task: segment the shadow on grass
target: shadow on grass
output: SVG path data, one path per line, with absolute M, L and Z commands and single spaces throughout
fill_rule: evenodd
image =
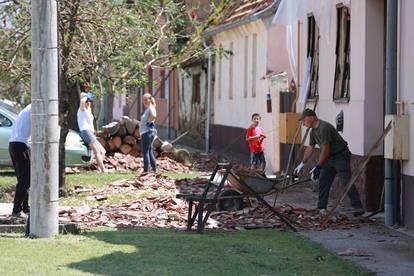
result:
M 68 265 L 69 268 L 93 274 L 114 276 L 121 275 L 259 275 L 366 275 L 361 271 L 322 249 L 318 246 L 295 235 L 273 230 L 263 230 L 239 232 L 217 232 L 201 235 L 165 229 L 144 229 L 140 230 L 102 231 L 86 233 L 86 237 L 112 244 L 119 250 L 119 245 L 132 246 L 137 250 L 125 253 L 120 251 L 112 252 L 97 258 L 93 258 L 74 263 Z
M 9 176 L 15 176 L 15 174 L 14 170 L 0 170 L 0 177 Z

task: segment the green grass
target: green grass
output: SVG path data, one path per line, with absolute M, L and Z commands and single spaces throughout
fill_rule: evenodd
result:
M 336 256 L 331 254 L 317 245 L 294 234 L 270 230 L 260 230 L 237 232 L 217 232 L 201 235 L 162 229 L 145 229 L 141 230 L 110 231 L 106 230 L 91 232 L 80 235 L 72 235 L 60 236 L 50 239 L 27 239 L 12 235 L 6 235 L 0 236 L 0 247 L 5 254 L 0 254 L 0 275 L 155 275 L 317 275 L 367 275 L 366 273 Z
M 11 202 L 13 199 L 9 197 L 5 192 L 12 188 L 16 185 L 17 180 L 14 173 L 14 170 L 10 168 L 1 168 L 0 171 L 0 202 Z
M 137 172 L 119 173 L 115 173 L 101 174 L 94 172 L 83 172 L 85 173 L 69 174 L 66 175 L 66 189 L 72 189 L 78 185 L 85 186 L 89 186 L 99 188 L 106 186 L 111 183 L 118 180 L 124 179 L 129 180 L 133 180 L 137 176 Z
M 103 188 L 115 181 L 124 179 L 129 181 L 134 179 L 137 175 L 137 172 L 120 173 L 99 174 L 95 172 L 82 172 L 84 173 L 68 174 L 66 176 L 66 188 L 69 193 L 69 197 L 60 198 L 60 205 L 65 206 L 99 205 L 101 204 L 118 203 L 143 198 L 158 196 L 160 195 L 159 193 L 141 192 L 132 194 L 127 192 L 116 195 L 108 195 L 108 199 L 101 201 L 97 201 L 89 197 L 94 193 L 86 193 L 74 194 L 73 191 L 76 186 L 80 186 L 94 188 Z M 16 181 L 13 169 L 2 169 L 0 172 L 0 202 L 12 202 L 13 199 L 4 192 L 15 187 Z M 164 173 L 163 175 L 176 180 L 188 178 L 195 178 L 199 177 L 199 172 L 191 172 L 189 173 Z
M 196 171 L 192 171 L 188 173 L 175 173 L 173 172 L 163 173 L 163 176 L 165 176 L 175 180 L 190 179 L 192 179 L 200 177 L 200 173 Z

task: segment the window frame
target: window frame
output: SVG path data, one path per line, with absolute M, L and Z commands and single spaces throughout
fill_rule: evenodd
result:
M 339 103 L 344 102 L 346 103 L 350 101 L 350 73 L 351 69 L 350 60 L 350 50 L 351 20 L 351 16 L 349 8 L 341 4 L 337 6 L 337 34 L 335 54 L 336 54 L 335 71 L 334 80 L 333 97 L 333 101 Z
M 320 31 L 319 27 L 316 23 L 315 18 L 313 14 L 309 14 L 307 18 L 308 27 L 307 50 L 307 58 L 311 58 L 310 73 L 310 82 L 309 87 L 307 93 L 307 99 L 312 101 L 313 100 L 317 100 L 319 96 L 319 73 L 320 49 L 319 45 L 320 39 Z

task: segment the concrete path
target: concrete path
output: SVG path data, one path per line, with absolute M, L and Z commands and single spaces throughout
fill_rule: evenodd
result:
M 366 225 L 360 228 L 353 228 L 346 230 L 334 229 L 330 229 L 323 231 L 307 231 L 300 233 L 314 242 L 319 243 L 329 250 L 340 255 L 344 258 L 366 269 L 370 272 L 374 272 L 379 276 L 410 276 L 414 275 L 414 238 L 394 230 L 381 225 Z
M 383 225 L 383 214 L 380 214 L 374 218 L 373 224 L 366 224 L 359 227 L 351 227 L 348 229 L 328 229 L 323 231 L 313 230 L 307 230 L 299 233 L 305 237 L 320 244 L 332 252 L 335 253 L 357 265 L 379 276 L 414 276 L 414 231 L 410 231 L 402 229 L 392 229 L 388 228 Z M 309 185 L 295 187 L 278 197 L 277 204 L 287 203 L 295 207 L 311 208 L 315 208 L 317 200 L 317 192 L 313 192 Z M 341 212 L 345 212 L 350 209 L 346 205 L 339 208 Z

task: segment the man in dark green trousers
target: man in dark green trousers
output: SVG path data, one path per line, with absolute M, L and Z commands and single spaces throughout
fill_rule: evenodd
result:
M 328 203 L 330 188 L 337 173 L 341 182 L 344 186 L 348 183 L 352 175 L 350 166 L 351 156 L 347 143 L 338 132 L 333 125 L 325 121 L 319 119 L 314 111 L 306 108 L 302 114 L 301 119 L 305 127 L 311 128 L 309 146 L 306 147 L 302 162 L 295 168 L 294 173 L 299 174 L 306 163 L 312 155 L 315 145 L 318 144 L 320 148 L 320 153 L 318 161 L 316 165 L 311 171 L 311 177 L 313 181 L 319 180 L 319 196 L 317 208 L 324 214 Z M 364 212 L 358 191 L 353 184 L 348 193 L 355 216 L 362 215 Z

